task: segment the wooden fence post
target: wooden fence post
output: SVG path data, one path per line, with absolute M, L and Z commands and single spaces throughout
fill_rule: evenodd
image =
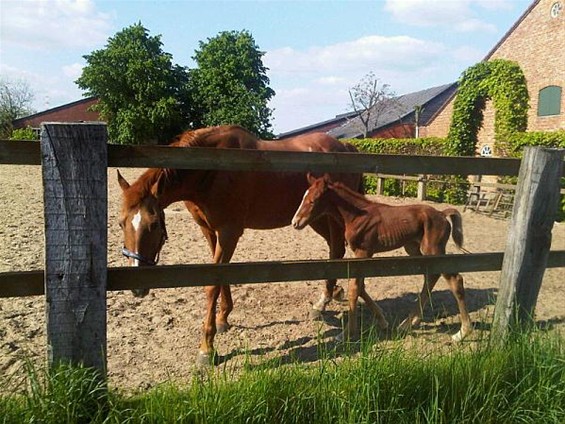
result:
M 563 166 L 563 157 L 565 150 L 536 147 L 526 147 L 520 169 L 514 204 L 502 266 L 500 287 L 495 308 L 492 336 L 492 340 L 497 343 L 504 341 L 511 329 L 532 322 L 535 306 L 546 266 L 551 244 L 551 231 L 556 217 L 560 193 L 560 178 Z
M 104 123 L 47 123 L 42 125 L 41 138 L 41 149 L 44 196 L 45 234 L 45 282 L 47 337 L 47 352 L 49 366 L 65 363 L 79 364 L 97 369 L 105 380 L 106 362 L 106 297 L 107 263 L 107 133 Z
M 376 195 L 382 196 L 384 192 L 384 178 L 381 177 L 377 175 L 376 178 L 377 178 L 376 189 Z
M 417 200 L 420 201 L 424 201 L 426 198 L 426 190 L 427 176 L 423 174 L 419 174 L 421 175 L 418 175 L 417 188 Z

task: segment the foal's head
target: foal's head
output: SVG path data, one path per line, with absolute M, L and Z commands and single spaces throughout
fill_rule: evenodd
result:
M 164 211 L 159 202 L 159 196 L 162 191 L 163 178 L 159 178 L 147 191 L 130 185 L 118 171 L 118 181 L 122 191 L 122 204 L 120 213 L 119 224 L 123 231 L 124 239 L 124 245 L 122 249 L 122 254 L 127 257 L 130 266 L 151 266 L 157 264 L 160 251 L 167 238 Z M 136 289 L 132 291 L 136 297 L 143 297 L 149 293 L 149 289 Z
M 295 229 L 302 229 L 325 212 L 328 206 L 324 194 L 328 191 L 331 181 L 327 174 L 319 178 L 315 177 L 308 173 L 307 180 L 310 185 L 304 195 L 303 199 L 292 220 L 292 224 Z

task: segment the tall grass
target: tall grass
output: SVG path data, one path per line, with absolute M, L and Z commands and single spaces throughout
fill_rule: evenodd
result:
M 228 372 L 195 378 L 191 384 L 182 387 L 169 383 L 136 395 L 125 395 L 111 389 L 106 395 L 105 386 L 87 369 L 64 367 L 46 375 L 42 381 L 34 374 L 30 375 L 31 384 L 26 394 L 0 398 L 0 415 L 6 423 L 73 423 L 83 422 L 108 423 L 432 423 L 565 423 L 565 340 L 558 335 L 539 332 L 516 338 L 503 349 L 490 348 L 486 342 L 473 351 L 456 348 L 447 353 L 441 351 L 423 354 L 416 348 L 393 347 L 372 349 L 363 346 L 360 353 L 340 358 L 326 351 L 325 357 L 314 365 L 295 364 L 278 366 L 270 361 L 263 366 L 255 366 L 233 379 Z

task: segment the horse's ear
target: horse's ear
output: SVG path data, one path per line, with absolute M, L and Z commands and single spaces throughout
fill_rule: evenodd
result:
M 324 173 L 323 178 L 325 184 L 328 185 L 332 183 L 332 180 L 329 174 L 328 173 Z
M 117 171 L 118 181 L 120 186 L 124 191 L 128 189 L 130 186 L 130 185 L 121 174 L 118 169 Z
M 307 176 L 306 174 L 308 184 L 311 185 L 315 182 L 316 178 L 309 172 L 308 171 Z
M 159 198 L 160 197 L 164 190 L 165 182 L 165 178 L 163 174 L 161 174 L 158 179 L 156 183 L 152 186 L 151 191 L 151 192 L 155 198 Z

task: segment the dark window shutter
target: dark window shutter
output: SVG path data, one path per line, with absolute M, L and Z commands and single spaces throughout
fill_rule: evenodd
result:
M 562 88 L 558 86 L 549 86 L 544 88 L 539 91 L 538 108 L 538 116 L 542 116 L 559 115 L 561 112 L 561 98 Z

